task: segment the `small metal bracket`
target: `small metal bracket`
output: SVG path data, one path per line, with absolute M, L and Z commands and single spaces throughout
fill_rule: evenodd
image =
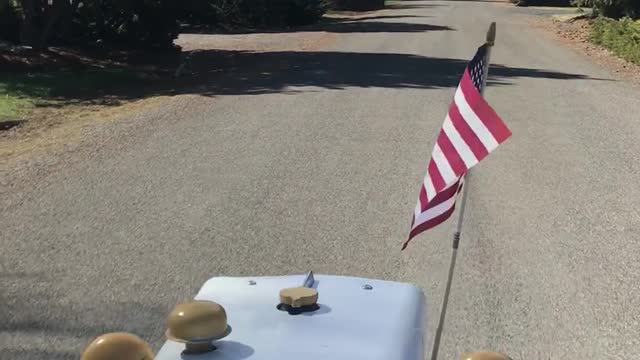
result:
M 305 279 L 302 285 L 303 287 L 312 288 L 313 288 L 314 284 L 315 284 L 315 280 L 314 276 L 313 271 L 309 271 L 306 275 Z

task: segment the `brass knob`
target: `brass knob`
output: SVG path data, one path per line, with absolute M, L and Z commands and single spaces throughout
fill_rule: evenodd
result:
M 227 317 L 225 309 L 220 305 L 212 301 L 200 300 L 196 300 L 176 305 L 169 315 L 167 321 L 167 327 L 166 335 L 168 339 L 179 342 L 186 343 L 208 342 L 222 338 L 228 335 L 230 328 L 227 323 Z
M 506 355 L 501 353 L 493 352 L 474 352 L 470 353 L 463 354 L 463 355 L 460 360 L 512 360 Z
M 299 308 L 307 306 L 311 306 L 316 304 L 318 299 L 318 291 L 312 288 L 304 287 L 297 287 L 293 288 L 288 288 L 280 290 L 280 303 L 289 306 L 293 308 Z
M 127 333 L 109 333 L 98 337 L 88 345 L 82 353 L 81 360 L 153 360 L 154 356 L 153 352 L 149 344 L 135 335 Z

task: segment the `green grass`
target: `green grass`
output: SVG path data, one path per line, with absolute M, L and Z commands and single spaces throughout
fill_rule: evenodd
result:
M 36 105 L 48 105 L 70 103 L 96 100 L 105 97 L 126 97 L 135 89 L 139 89 L 144 81 L 134 73 L 126 70 L 92 70 L 88 71 L 67 71 L 14 74 L 0 74 L 0 118 L 12 118 L 24 116 Z
M 591 35 L 592 41 L 609 49 L 622 58 L 640 65 L 640 22 L 627 18 L 616 20 L 601 17 L 595 20 Z
M 4 91 L 4 84 L 0 82 L 0 93 L 5 95 L 0 95 L 0 122 L 4 119 L 9 119 L 13 120 L 22 116 L 26 112 L 33 107 L 33 103 L 32 99 L 18 96 L 10 95 Z

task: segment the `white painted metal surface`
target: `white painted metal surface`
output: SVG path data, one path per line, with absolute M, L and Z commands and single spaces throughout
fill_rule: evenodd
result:
M 424 296 L 420 289 L 410 284 L 339 276 L 315 275 L 314 287 L 318 289 L 320 309 L 312 313 L 293 315 L 277 310 L 280 288 L 302 286 L 305 275 L 274 277 L 236 278 L 221 277 L 209 279 L 195 298 L 219 302 L 225 308 L 232 331 L 228 337 L 214 343 L 219 349 L 210 353 L 198 355 L 183 355 L 184 345 L 167 340 L 155 359 L 162 360 L 192 359 L 197 360 L 242 360 L 246 359 L 283 360 L 424 360 L 425 321 Z M 363 289 L 364 285 L 371 285 L 371 290 Z M 256 285 L 249 285 L 253 279 Z

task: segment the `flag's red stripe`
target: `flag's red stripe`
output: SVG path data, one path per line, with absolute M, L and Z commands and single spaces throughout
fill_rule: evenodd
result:
M 428 197 L 427 199 L 426 189 L 424 185 L 424 183 L 421 187 L 419 196 L 419 200 L 421 205 L 422 212 L 425 209 L 428 203 Z
M 438 225 L 447 219 L 451 214 L 455 208 L 455 201 L 450 209 L 444 213 L 419 225 L 414 230 L 415 220 L 416 222 L 415 213 L 412 219 L 410 236 L 403 246 L 403 251 L 411 239 L 420 233 Z M 435 206 L 457 195 L 462 189 L 463 185 L 458 181 L 456 184 L 447 189 L 445 192 L 438 194 L 428 206 L 430 208 Z M 427 209 L 423 209 L 424 212 Z
M 455 204 L 453 204 L 451 208 L 442 214 L 427 221 L 417 226 L 413 229 L 411 231 L 408 238 L 403 245 L 402 250 L 406 249 L 407 246 L 412 239 L 419 234 L 436 226 L 447 220 L 451 216 L 455 209 Z
M 429 161 L 428 168 L 428 175 L 431 179 L 435 189 L 436 193 L 437 193 L 443 189 L 446 185 L 446 183 L 443 178 L 432 157 L 432 159 Z
M 456 183 L 445 190 L 439 193 L 429 202 L 422 209 L 423 212 L 440 204 L 446 201 L 452 197 L 456 195 L 459 185 L 459 179 Z
M 467 170 L 466 166 L 464 162 L 451 142 L 446 133 L 442 130 L 437 140 L 437 142 L 452 168 L 456 176 L 460 176 Z
M 478 137 L 462 116 L 455 102 L 452 102 L 449 112 L 449 116 L 451 120 L 453 125 L 456 129 L 464 141 L 469 147 L 474 154 L 478 162 L 488 155 L 488 152 Z
M 467 69 L 464 74 L 461 82 L 460 87 L 469 105 L 491 133 L 499 144 L 505 141 L 512 134 L 504 123 L 482 96 L 477 90 L 473 84 Z

